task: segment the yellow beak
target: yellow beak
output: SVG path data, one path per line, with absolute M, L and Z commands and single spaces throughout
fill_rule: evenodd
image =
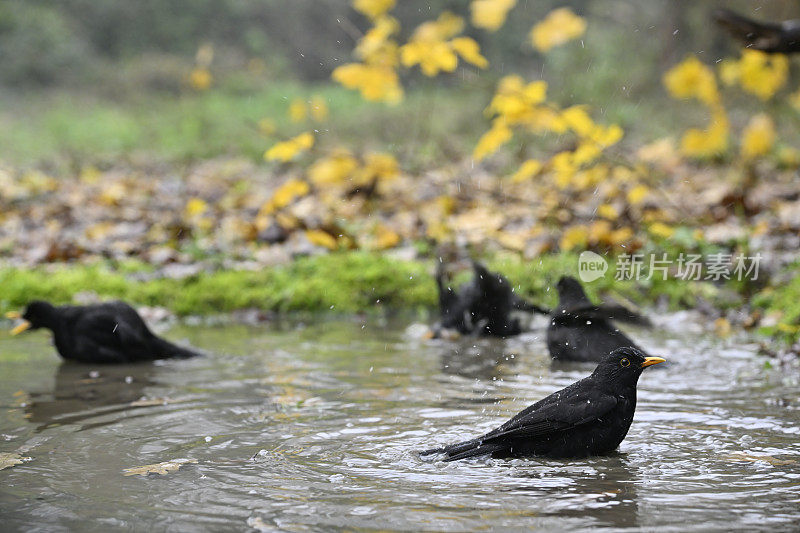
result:
M 17 319 L 21 318 L 21 313 L 20 313 L 16 311 L 10 311 L 5 314 L 5 318 L 12 319 Z
M 23 321 L 11 330 L 10 333 L 13 337 L 13 335 L 17 335 L 25 331 L 31 327 L 32 325 L 29 321 L 25 320 L 23 320 Z
M 641 365 L 642 369 L 649 366 L 658 364 L 667 361 L 663 358 L 659 357 L 646 357 L 644 362 Z

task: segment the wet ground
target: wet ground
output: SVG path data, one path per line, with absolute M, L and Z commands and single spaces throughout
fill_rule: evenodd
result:
M 188 342 L 210 353 L 199 359 L 120 367 L 94 367 L 60 363 L 45 332 L 0 339 L 0 454 L 17 454 L 24 462 L 0 471 L 0 513 L 3 530 L 161 530 L 180 531 L 261 529 L 298 531 L 335 529 L 432 530 L 629 528 L 651 530 L 790 530 L 800 525 L 800 388 L 797 369 L 776 368 L 745 338 L 721 340 L 700 331 L 690 316 L 663 318 L 656 334 L 633 330 L 650 353 L 667 356 L 671 364 L 646 370 L 639 384 L 639 405 L 631 431 L 616 455 L 578 460 L 472 460 L 450 464 L 420 460 L 415 451 L 485 432 L 536 400 L 590 373 L 592 366 L 553 366 L 548 358 L 541 329 L 509 341 L 421 341 L 421 327 L 375 319 L 259 325 L 180 326 L 165 332 L 170 339 Z M 127 469 L 171 461 L 164 474 L 136 475 Z

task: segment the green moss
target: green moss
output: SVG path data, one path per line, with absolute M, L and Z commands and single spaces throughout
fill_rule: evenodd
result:
M 68 303 L 79 292 L 92 291 L 104 298 L 119 298 L 136 304 L 165 306 L 180 315 L 221 313 L 251 307 L 279 311 L 316 311 L 332 309 L 339 312 L 356 312 L 389 308 L 433 307 L 436 301 L 435 285 L 428 273 L 429 266 L 421 262 L 399 261 L 377 254 L 350 252 L 303 258 L 285 266 L 257 271 L 216 271 L 180 279 L 159 279 L 136 281 L 110 266 L 61 265 L 29 270 L 0 269 L 0 306 L 4 311 L 19 308 L 32 299 L 44 299 L 59 303 Z
M 307 311 L 330 311 L 346 313 L 386 310 L 436 308 L 437 296 L 433 275 L 434 261 L 405 261 L 370 252 L 342 252 L 319 256 L 301 258 L 287 265 L 255 271 L 213 271 L 181 279 L 158 278 L 142 281 L 135 277 L 152 269 L 137 263 L 94 265 L 54 265 L 27 270 L 0 269 L 0 307 L 3 311 L 19 308 L 32 299 L 43 299 L 66 304 L 79 292 L 92 291 L 104 298 L 119 298 L 140 305 L 165 306 L 180 315 L 206 315 L 246 308 L 257 308 L 282 312 Z M 613 297 L 646 306 L 662 296 L 675 308 L 692 306 L 698 297 L 721 302 L 719 289 L 708 283 L 692 283 L 674 279 L 632 282 L 615 280 L 613 261 L 606 276 L 584 286 L 592 298 Z M 553 286 L 561 275 L 577 275 L 578 255 L 565 253 L 543 256 L 533 261 L 526 261 L 515 255 L 498 255 L 487 261 L 489 267 L 505 274 L 520 294 L 542 305 L 555 306 L 557 299 Z M 778 299 L 763 299 L 765 306 L 784 306 L 784 299 L 797 306 L 785 292 Z M 800 294 L 800 280 L 792 284 Z M 465 272 L 457 281 L 469 277 Z
M 773 326 L 761 327 L 760 332 L 768 335 L 780 337 L 790 342 L 797 339 L 800 332 L 800 263 L 788 266 L 785 271 L 778 274 L 775 278 L 789 281 L 765 288 L 753 297 L 753 305 L 757 308 L 762 310 L 765 315 L 777 317 L 777 324 Z

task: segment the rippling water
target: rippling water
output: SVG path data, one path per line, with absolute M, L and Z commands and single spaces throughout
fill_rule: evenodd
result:
M 242 530 L 248 529 L 301 531 L 339 529 L 462 530 L 536 528 L 555 530 L 596 527 L 683 530 L 730 529 L 792 529 L 800 524 L 800 422 L 798 369 L 770 369 L 745 338 L 724 342 L 690 330 L 687 321 L 674 320 L 655 336 L 635 330 L 649 352 L 669 357 L 670 365 L 646 371 L 640 381 L 638 410 L 629 434 L 616 455 L 578 460 L 473 460 L 451 463 L 422 461 L 414 452 L 489 430 L 532 402 L 588 374 L 593 367 L 550 364 L 541 329 L 509 341 L 478 340 L 454 342 L 420 340 L 419 327 L 371 319 L 253 327 L 234 325 L 174 328 L 166 336 L 187 341 L 211 354 L 199 359 L 111 368 L 64 364 L 55 356 L 46 333 L 0 339 L 0 452 L 17 452 L 33 460 L 0 472 L 0 515 L 3 529 L 48 530 Z M 178 459 L 196 460 L 167 475 L 125 476 L 124 469 Z

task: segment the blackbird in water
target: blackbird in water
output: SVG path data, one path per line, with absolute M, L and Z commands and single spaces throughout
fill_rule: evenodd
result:
M 761 22 L 747 18 L 727 9 L 720 9 L 714 12 L 715 21 L 723 27 L 734 37 L 741 41 L 748 47 L 770 53 L 800 53 L 800 19 L 790 20 L 777 23 Z
M 547 344 L 551 357 L 556 360 L 577 361 L 600 361 L 613 350 L 628 346 L 638 348 L 636 344 L 616 327 L 611 320 L 617 320 L 640 325 L 651 325 L 648 319 L 618 304 L 608 304 L 594 305 L 588 298 L 579 282 L 574 278 L 566 276 L 559 280 L 556 287 L 559 295 L 559 305 L 551 315 L 551 321 L 547 331 Z
M 456 292 L 447 282 L 444 267 L 440 264 L 437 270 L 436 279 L 439 292 L 439 301 L 441 318 L 440 327 L 444 329 L 453 329 L 462 334 L 474 334 L 503 337 L 516 335 L 521 332 L 521 327 L 518 319 L 511 315 L 515 311 L 549 314 L 549 310 L 545 309 L 526 301 L 515 293 L 511 285 L 504 276 L 490 271 L 480 263 L 472 262 L 474 274 L 471 282 L 463 284 Z
M 659 357 L 648 357 L 636 348 L 628 347 L 615 350 L 604 358 L 591 375 L 533 404 L 496 429 L 480 437 L 463 442 L 421 452 L 422 456 L 440 453 L 445 455 L 444 461 L 453 461 L 477 456 L 490 455 L 494 458 L 513 458 L 537 456 L 560 457 L 582 457 L 609 453 L 616 449 L 625 437 L 633 420 L 636 404 L 637 382 L 644 368 L 665 361 Z
M 196 356 L 197 352 L 177 346 L 153 334 L 136 311 L 126 303 L 120 301 L 83 306 L 55 306 L 45 301 L 32 301 L 23 313 L 8 313 L 8 318 L 21 318 L 22 322 L 10 332 L 15 335 L 28 329 L 47 328 L 53 332 L 54 343 L 62 358 L 92 364 L 103 364 L 126 363 L 171 358 L 184 358 Z

